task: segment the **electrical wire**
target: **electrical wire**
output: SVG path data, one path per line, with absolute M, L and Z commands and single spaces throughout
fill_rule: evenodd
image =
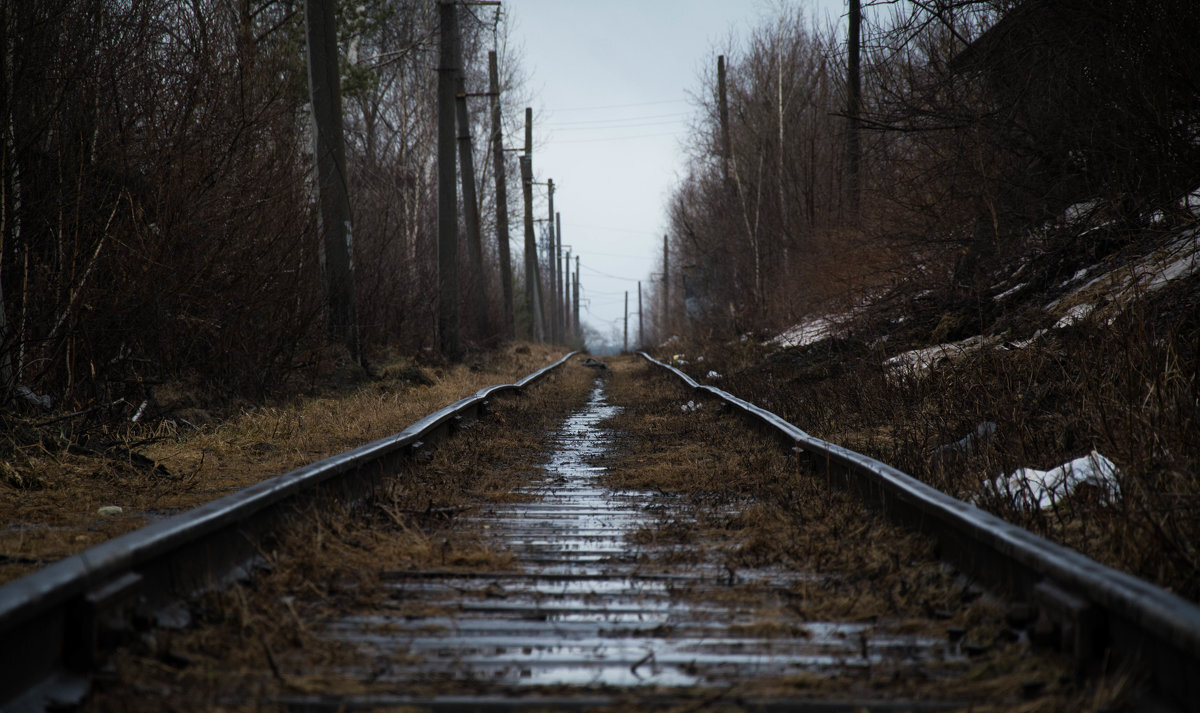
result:
M 646 134 L 637 136 L 604 138 L 598 139 L 586 139 L 557 141 L 551 142 L 555 145 L 572 144 L 609 142 L 633 140 L 638 139 L 662 137 L 676 137 L 679 133 L 672 132 L 668 133 Z
M 689 102 L 685 99 L 678 99 L 674 100 L 665 100 L 650 102 L 624 104 L 591 106 L 567 108 L 558 108 L 554 110 L 563 112 L 570 111 L 589 111 L 646 106 L 669 104 L 684 104 Z
M 594 119 L 573 121 L 553 122 L 548 122 L 548 126 L 552 127 L 557 126 L 564 126 L 596 124 L 605 124 L 666 119 L 690 116 L 692 112 L 676 112 L 674 113 L 642 116 L 624 117 L 608 119 Z
M 683 122 L 679 120 L 670 120 L 644 123 L 613 126 L 570 126 L 563 128 L 556 128 L 552 124 L 546 129 L 552 133 L 561 132 L 590 131 L 609 131 L 629 129 L 634 129 L 659 126 L 677 125 Z
M 622 280 L 632 282 L 638 282 L 639 278 L 631 278 L 614 275 L 597 270 L 586 265 L 581 264 L 579 268 L 611 279 Z

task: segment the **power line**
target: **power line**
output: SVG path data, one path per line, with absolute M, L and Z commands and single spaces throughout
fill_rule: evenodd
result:
M 633 282 L 637 282 L 638 278 L 629 278 L 605 273 L 585 265 L 580 268 L 582 269 L 611 279 L 623 280 Z
M 570 228 L 581 228 L 591 230 L 596 230 L 625 233 L 637 235 L 652 235 L 651 231 L 622 228 L 607 226 L 588 225 L 580 223 L 569 223 Z
M 647 106 L 669 104 L 682 104 L 687 103 L 687 99 L 679 99 L 675 100 L 665 100 L 650 102 L 624 104 L 591 106 L 567 108 L 558 108 L 551 110 L 564 112 L 571 111 L 588 111 Z
M 677 125 L 682 122 L 677 119 L 635 124 L 607 126 L 569 126 L 565 128 L 555 128 L 552 126 L 548 130 L 552 132 L 595 131 L 608 131 L 628 129 L 633 129 L 658 126 Z
M 585 124 L 606 124 L 636 121 L 642 121 L 663 119 L 690 116 L 692 112 L 674 112 L 674 113 L 639 116 L 635 116 L 606 119 L 593 119 L 573 121 L 553 122 L 547 122 L 547 126 L 564 126 Z
M 588 249 L 587 254 L 591 256 L 611 257 L 642 260 L 648 258 L 648 256 L 644 254 L 635 255 L 633 254 L 609 253 L 605 252 L 599 252 Z
M 552 142 L 555 145 L 605 142 L 610 142 L 649 138 L 664 137 L 674 137 L 679 135 L 674 132 L 669 133 L 647 134 L 635 136 L 623 137 L 615 137 L 599 139 L 588 139 L 557 141 Z

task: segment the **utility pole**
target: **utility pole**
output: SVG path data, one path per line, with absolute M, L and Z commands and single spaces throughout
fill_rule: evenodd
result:
M 718 60 L 718 104 L 721 139 L 721 150 L 723 179 L 727 189 L 730 179 L 730 171 L 731 151 L 728 106 L 726 83 L 726 67 L 724 55 L 719 55 Z
M 644 348 L 644 333 L 643 310 L 641 283 L 640 279 L 638 282 L 638 344 L 639 348 Z
M 573 334 L 574 326 L 571 319 L 571 285 L 570 262 L 571 260 L 570 251 L 567 251 L 563 264 L 564 284 L 564 289 L 563 294 L 564 300 L 563 304 L 564 322 L 564 335 L 568 342 Z
M 555 296 L 556 326 L 559 342 L 565 341 L 566 333 L 566 310 L 563 303 L 564 291 L 563 287 L 565 271 L 558 267 L 562 261 L 563 247 L 563 242 L 561 224 L 561 214 L 555 212 L 555 230 L 556 242 L 555 253 L 556 275 L 554 292 Z
M 670 278 L 668 243 L 668 236 L 664 234 L 663 243 L 663 294 L 662 327 L 663 333 L 660 337 L 665 338 L 669 337 L 670 323 Z
M 438 323 L 440 349 L 443 355 L 456 361 L 460 352 L 459 331 L 457 254 L 458 250 L 457 217 L 457 194 L 455 152 L 455 115 L 458 44 L 457 7 L 453 0 L 439 0 L 439 31 L 440 45 L 438 75 L 437 189 L 439 206 L 437 211 L 439 296 Z
M 331 339 L 346 346 L 353 360 L 361 365 L 361 354 L 357 323 L 353 269 L 352 225 L 347 181 L 334 4 L 334 0 L 306 0 L 305 9 L 309 89 L 312 108 L 318 202 L 320 209 L 320 252 L 325 291 L 327 328 Z
M 544 341 L 545 334 L 540 295 L 540 289 L 536 250 L 536 238 L 534 232 L 534 223 L 532 194 L 533 182 L 532 159 L 532 108 L 526 107 L 526 120 L 524 154 L 520 159 L 523 189 L 524 219 L 525 279 L 526 283 L 525 306 L 526 314 L 530 321 L 531 336 L 538 342 Z
M 483 268 L 479 206 L 477 202 L 473 156 L 461 42 L 456 38 L 454 48 L 456 52 L 455 63 L 459 69 L 455 75 L 455 83 L 458 150 L 461 171 L 463 206 L 465 211 L 464 220 L 470 274 L 466 284 L 471 298 L 472 315 L 477 338 L 488 337 L 487 320 L 487 284 Z
M 497 245 L 500 262 L 502 298 L 503 336 L 511 339 L 514 335 L 514 315 L 512 273 L 510 250 L 505 161 L 503 144 L 501 107 L 499 99 L 500 90 L 497 57 L 495 51 L 489 51 L 489 93 L 491 98 L 492 124 L 492 146 L 495 177 L 496 215 L 495 219 Z
M 582 337 L 582 330 L 579 316 L 580 290 L 580 258 L 576 255 L 576 259 L 573 302 L 573 321 L 578 336 Z
M 624 297 L 624 330 L 623 349 L 623 353 L 628 352 L 628 335 L 629 313 L 628 305 L 629 301 L 629 292 L 625 290 Z
M 547 180 L 549 210 L 548 221 L 547 266 L 549 271 L 547 288 L 550 293 L 550 297 L 548 306 L 549 336 L 551 343 L 557 343 L 561 340 L 558 331 L 558 315 L 556 282 L 557 274 L 557 263 L 555 245 L 555 228 L 554 195 L 555 187 L 552 177 Z
M 860 163 L 859 120 L 861 100 L 860 56 L 860 39 L 861 9 L 860 0 L 849 0 L 848 31 L 848 73 L 847 77 L 848 97 L 846 147 L 846 159 L 847 201 L 851 221 L 857 221 L 859 204 L 859 179 Z

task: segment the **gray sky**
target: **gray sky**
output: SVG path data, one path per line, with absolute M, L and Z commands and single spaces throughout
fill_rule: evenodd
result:
M 534 99 L 534 167 L 540 181 L 551 177 L 556 184 L 555 208 L 562 216 L 564 244 L 582 258 L 582 321 L 621 344 L 624 290 L 630 290 L 630 342 L 636 341 L 637 279 L 646 286 L 661 257 L 667 200 L 684 168 L 682 147 L 694 109 L 687 96 L 698 91 L 701 68 L 716 61 L 717 47 L 724 47 L 731 32 L 743 37 L 774 4 L 761 0 L 503 0 L 513 28 L 513 43 L 520 46 Z M 793 0 L 823 24 L 844 14 L 844 0 Z M 506 112 L 521 112 L 524 108 L 505 106 Z

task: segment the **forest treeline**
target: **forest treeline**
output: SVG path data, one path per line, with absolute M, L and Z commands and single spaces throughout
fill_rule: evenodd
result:
M 724 46 L 725 104 L 721 106 L 716 65 L 703 78 L 685 176 L 669 202 L 668 289 L 655 285 L 648 326 L 661 337 L 691 326 L 721 336 L 787 325 L 831 295 L 870 292 L 920 273 L 968 294 L 987 281 L 989 266 L 1022 246 L 1022 232 L 1082 201 L 1134 225 L 1200 184 L 1200 91 L 1196 72 L 1200 18 L 1188 0 L 936 0 L 863 5 L 860 101 L 852 111 L 847 79 L 848 44 L 842 31 L 813 25 L 802 4 L 782 3 L 745 38 Z M 304 3 L 293 0 L 0 0 L 0 348 L 0 394 L 6 403 L 80 406 L 142 400 L 153 383 L 180 379 L 218 392 L 259 395 L 282 382 L 352 358 L 327 340 L 305 49 Z M 386 347 L 410 354 L 438 350 L 437 125 L 438 7 L 432 0 L 362 0 L 336 2 L 358 335 L 368 354 Z M 499 50 L 506 136 L 516 136 L 525 100 L 520 63 L 507 47 L 507 29 L 494 9 L 462 5 L 459 11 L 479 210 L 488 265 L 497 265 L 488 100 L 487 51 Z M 501 294 L 497 269 L 458 283 L 465 344 L 485 345 L 505 335 L 499 299 L 487 300 L 483 315 L 470 313 L 476 294 Z M 517 157 L 502 152 L 512 214 L 523 211 Z M 458 251 L 463 275 L 470 275 L 466 249 Z M 1080 250 L 1102 250 L 1081 237 Z
M 654 331 L 660 339 L 686 330 L 723 337 L 788 326 L 833 296 L 858 300 L 904 282 L 939 285 L 969 298 L 990 283 L 989 271 L 1016 251 L 1024 250 L 1029 232 L 1080 203 L 1117 225 L 1142 226 L 1200 185 L 1200 50 L 1200 14 L 1189 0 L 933 0 L 931 2 L 862 2 L 859 102 L 850 102 L 847 30 L 814 26 L 803 5 L 780 4 L 749 33 L 716 49 L 724 66 L 724 107 L 716 62 L 708 69 L 696 93 L 701 110 L 693 135 L 686 174 L 669 201 L 669 286 L 657 285 Z M 1121 231 L 1107 231 L 1104 237 L 1080 237 L 1058 248 L 1102 255 L 1114 246 L 1096 243 L 1121 239 Z
M 325 337 L 322 313 L 323 292 L 302 0 L 3 0 L 0 4 L 0 112 L 5 128 L 0 159 L 2 311 L 0 317 L 0 366 L 6 403 L 83 405 L 142 399 L 149 385 L 170 379 L 193 383 L 208 392 L 257 396 L 288 378 L 348 357 Z M 361 0 L 336 3 L 359 334 L 368 352 L 386 347 L 410 354 L 437 347 L 436 136 L 438 43 L 437 4 L 426 0 Z M 460 22 L 467 91 L 482 95 L 488 88 L 488 51 L 499 50 L 501 87 L 515 135 L 523 103 L 519 61 L 507 49 L 505 24 L 493 9 L 461 7 Z M 489 99 L 471 98 L 476 179 L 482 187 L 492 182 Z M 463 320 L 467 345 L 493 342 L 502 323 L 496 300 L 484 320 Z M 487 251 L 497 252 L 492 223 L 494 191 L 479 190 Z M 504 166 L 511 176 L 510 202 L 519 207 L 516 158 Z M 480 289 L 474 280 L 460 280 L 463 296 Z

